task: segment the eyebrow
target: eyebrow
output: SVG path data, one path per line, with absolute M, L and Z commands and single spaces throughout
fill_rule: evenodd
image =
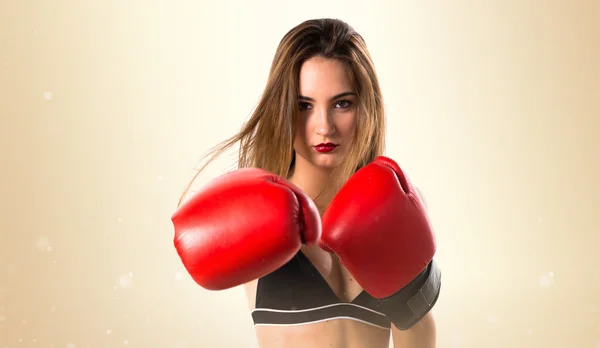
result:
M 350 92 L 344 92 L 336 95 L 331 98 L 330 100 L 334 100 L 342 97 L 351 95 L 356 96 L 356 93 L 352 92 L 348 91 Z M 312 98 L 305 96 L 300 95 L 298 96 L 299 100 L 303 100 L 310 101 L 314 102 L 315 100 Z

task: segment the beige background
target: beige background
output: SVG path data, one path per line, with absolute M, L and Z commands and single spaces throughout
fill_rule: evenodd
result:
M 241 287 L 220 293 L 201 290 L 186 274 L 172 246 L 171 214 L 202 153 L 237 130 L 249 115 L 260 96 L 276 46 L 286 31 L 308 18 L 331 16 L 346 20 L 365 37 L 375 61 L 384 93 L 389 123 L 387 155 L 397 159 L 426 194 L 439 242 L 438 260 L 444 271 L 443 294 L 435 311 L 439 329 L 439 347 L 600 347 L 600 278 L 596 253 L 599 241 L 600 179 L 600 1 L 373 1 L 372 6 L 363 1 L 238 2 L 158 1 L 2 1 L 0 8 L 0 142 L 2 152 L 0 228 L 0 347 L 92 348 L 97 347 L 255 347 L 252 325 Z M 198 179 L 198 185 L 230 168 L 235 157 L 225 156 Z

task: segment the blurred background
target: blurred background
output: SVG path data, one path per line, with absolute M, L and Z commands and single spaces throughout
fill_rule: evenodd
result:
M 67 1 L 4 0 L 0 4 L 0 118 L 1 173 L 0 188 L 0 347 L 92 348 L 97 347 L 257 347 L 242 287 L 214 293 L 199 288 L 186 273 L 174 249 L 171 216 L 203 153 L 237 131 L 253 110 L 265 84 L 273 55 L 281 37 L 297 24 L 309 18 L 334 17 L 347 21 L 365 38 L 376 65 L 383 90 L 388 120 L 387 155 L 396 159 L 425 194 L 439 242 L 438 260 L 444 272 L 443 294 L 434 311 L 438 323 L 439 347 L 600 347 L 600 281 L 598 256 L 600 201 L 600 1 L 560 1 L 516 0 L 494 1 L 256 1 Z M 213 164 L 197 179 L 195 187 L 232 168 L 236 153 L 229 153 Z

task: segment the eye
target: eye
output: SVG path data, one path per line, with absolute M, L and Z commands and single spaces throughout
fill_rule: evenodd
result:
M 308 103 L 304 102 L 300 102 L 299 105 L 299 107 L 301 111 L 307 110 L 312 106 Z
M 340 108 L 344 109 L 350 107 L 352 104 L 352 102 L 348 100 L 341 100 L 337 102 L 336 105 L 337 106 Z

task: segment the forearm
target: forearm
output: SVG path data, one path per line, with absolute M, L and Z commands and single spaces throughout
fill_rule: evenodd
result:
M 408 330 L 400 330 L 392 325 L 392 337 L 394 348 L 435 348 L 437 336 L 436 333 L 436 324 L 432 312 L 430 312 L 417 323 Z
M 382 306 L 380 309 L 392 322 L 392 336 L 395 347 L 402 348 L 432 348 L 436 347 L 436 326 L 432 311 L 439 297 L 441 289 L 441 272 L 436 263 L 432 261 L 429 267 L 425 270 L 410 283 L 394 295 L 384 299 L 380 299 Z

